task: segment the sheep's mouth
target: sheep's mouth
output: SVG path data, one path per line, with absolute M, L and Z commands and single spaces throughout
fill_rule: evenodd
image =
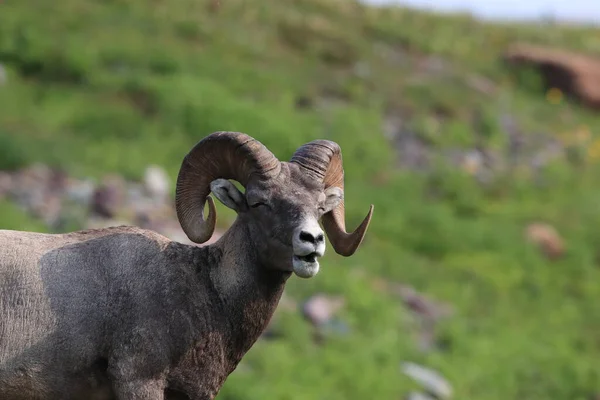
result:
M 302 256 L 298 255 L 294 255 L 292 259 L 293 268 L 293 272 L 299 277 L 304 278 L 310 278 L 316 275 L 319 271 L 320 266 L 318 261 L 318 257 L 322 255 L 317 252 L 313 252 Z
M 301 261 L 308 263 L 315 263 L 319 255 L 317 252 L 313 252 L 309 254 L 304 256 L 294 256 L 297 258 Z

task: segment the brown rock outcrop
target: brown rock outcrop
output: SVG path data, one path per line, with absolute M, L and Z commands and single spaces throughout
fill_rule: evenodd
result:
M 554 260 L 562 256 L 565 252 L 565 244 L 563 239 L 555 228 L 549 224 L 541 223 L 533 223 L 527 226 L 525 234 L 527 239 L 538 246 L 548 259 Z
M 570 51 L 526 44 L 515 44 L 508 49 L 504 55 L 504 60 L 511 65 L 518 66 L 525 65 L 534 67 L 541 73 L 547 89 L 555 88 L 579 100 L 586 106 L 593 109 L 600 110 L 600 59 L 592 56 Z

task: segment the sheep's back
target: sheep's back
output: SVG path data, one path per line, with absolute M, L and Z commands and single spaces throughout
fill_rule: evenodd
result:
M 154 233 L 135 228 L 121 227 L 57 235 L 0 230 L 0 393 L 52 393 L 61 389 L 51 387 L 68 385 L 68 379 L 83 374 L 98 363 L 110 342 L 111 329 L 120 323 L 113 318 L 123 312 L 118 307 L 136 308 L 132 304 L 144 302 L 144 291 L 141 287 L 153 281 L 153 271 L 147 269 L 157 265 L 152 262 L 168 243 L 167 239 Z

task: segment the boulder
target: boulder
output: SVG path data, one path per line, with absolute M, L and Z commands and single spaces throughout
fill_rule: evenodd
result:
M 440 373 L 429 368 L 410 362 L 403 362 L 401 366 L 403 373 L 417 382 L 430 394 L 439 399 L 447 399 L 452 397 L 453 391 L 452 387 L 447 379 L 443 377 Z
M 13 184 L 13 180 L 11 175 L 9 173 L 0 171 L 0 200 L 7 196 L 10 192 Z
M 536 222 L 537 223 L 532 223 L 527 226 L 525 231 L 525 235 L 528 241 L 537 245 L 547 258 L 553 260 L 561 257 L 565 251 L 565 244 L 563 239 L 556 229 L 552 226 L 546 223 Z
M 151 165 L 146 168 L 144 176 L 144 185 L 146 190 L 152 199 L 159 203 L 163 203 L 167 201 L 171 192 L 169 177 L 165 170 L 159 166 L 155 165 Z
M 504 60 L 509 64 L 515 66 L 528 66 L 537 69 L 541 74 L 547 89 L 555 88 L 579 100 L 586 106 L 593 109 L 600 110 L 600 58 L 594 57 L 576 52 L 522 43 L 518 43 L 509 47 L 504 55 Z
M 308 320 L 312 324 L 317 327 L 328 323 L 334 316 L 345 304 L 345 300 L 343 297 L 335 296 L 330 296 L 323 294 L 317 294 L 308 299 L 302 306 L 302 311 L 304 318 Z
M 110 175 L 105 177 L 100 185 L 95 190 L 93 194 L 91 206 L 93 214 L 109 219 L 115 218 L 124 205 L 126 198 L 127 181 L 119 175 Z

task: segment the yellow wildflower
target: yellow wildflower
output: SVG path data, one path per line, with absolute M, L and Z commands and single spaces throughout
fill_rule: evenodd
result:
M 588 148 L 587 150 L 587 154 L 589 159 L 594 162 L 599 160 L 600 158 L 600 139 L 595 139 L 592 143 Z
M 557 88 L 552 88 L 550 89 L 549 89 L 546 95 L 547 100 L 551 103 L 554 104 L 559 104 L 563 98 L 563 94 L 561 90 Z

